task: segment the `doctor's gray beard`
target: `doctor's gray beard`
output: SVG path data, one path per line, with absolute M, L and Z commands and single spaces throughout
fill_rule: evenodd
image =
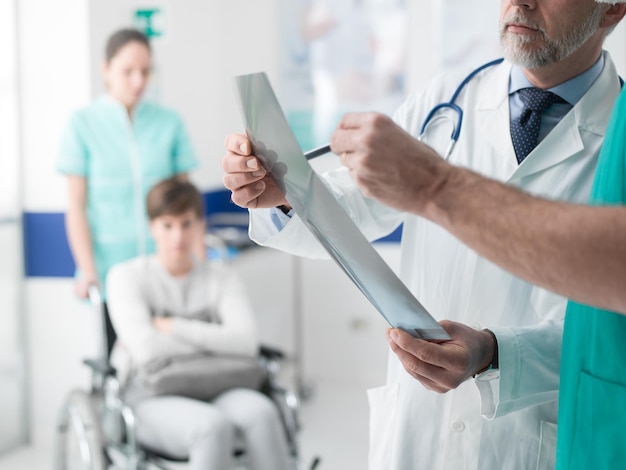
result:
M 501 27 L 500 37 L 505 58 L 520 67 L 532 70 L 562 61 L 584 44 L 596 33 L 606 9 L 606 5 L 595 5 L 591 13 L 583 22 L 561 37 L 554 39 L 547 37 L 545 31 L 518 13 L 505 19 Z M 531 48 L 536 39 L 517 34 L 507 33 L 506 26 L 511 23 L 516 23 L 526 25 L 533 28 L 538 28 L 543 37 L 544 45 L 537 49 Z

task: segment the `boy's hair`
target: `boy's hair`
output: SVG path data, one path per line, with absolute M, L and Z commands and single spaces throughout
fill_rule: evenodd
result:
M 191 183 L 173 177 L 162 181 L 152 187 L 147 196 L 147 209 L 148 217 L 151 221 L 163 215 L 181 215 L 191 210 L 200 219 L 204 219 L 204 208 L 203 197 L 195 186 Z

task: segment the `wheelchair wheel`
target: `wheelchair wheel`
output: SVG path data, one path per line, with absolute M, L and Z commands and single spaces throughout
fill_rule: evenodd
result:
M 107 461 L 104 451 L 104 442 L 97 411 L 98 405 L 98 398 L 82 390 L 74 390 L 69 395 L 61 411 L 57 424 L 55 470 L 107 470 Z
M 297 459 L 299 451 L 297 440 L 297 435 L 300 428 L 297 411 L 298 407 L 298 400 L 295 394 L 280 388 L 276 388 L 269 393 L 278 408 L 282 423 L 286 434 L 288 446 L 292 457 Z

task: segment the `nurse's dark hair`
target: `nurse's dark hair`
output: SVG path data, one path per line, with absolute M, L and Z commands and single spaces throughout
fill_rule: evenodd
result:
M 151 49 L 148 37 L 140 31 L 135 29 L 121 29 L 112 34 L 108 39 L 105 50 L 105 58 L 107 63 L 111 61 L 123 47 L 132 42 L 137 42 L 145 46 L 150 51 Z
M 161 216 L 168 215 L 172 215 L 176 216 L 184 214 L 191 210 L 200 219 L 204 219 L 204 207 L 203 198 L 199 191 L 192 183 L 178 179 L 174 177 L 162 181 L 153 186 L 148 193 L 147 198 L 147 211 L 149 219 L 153 220 Z

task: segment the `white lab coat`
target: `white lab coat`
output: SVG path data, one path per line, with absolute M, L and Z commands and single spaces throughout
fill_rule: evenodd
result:
M 370 470 L 447 469 L 550 469 L 554 468 L 561 338 L 566 299 L 524 282 L 480 257 L 441 228 L 421 218 L 395 212 L 363 197 L 352 182 L 346 170 L 342 169 L 326 175 L 326 181 L 342 204 L 370 239 L 381 237 L 403 221 L 401 278 L 435 318 L 459 321 L 477 328 L 491 328 L 497 335 L 499 347 L 500 378 L 485 381 L 469 379 L 455 390 L 443 395 L 429 391 L 406 373 L 394 354 L 390 354 L 387 386 L 368 391 L 370 404 Z M 460 139 L 450 161 L 543 197 L 585 203 L 589 195 L 599 151 L 614 101 L 620 90 L 617 72 L 606 52 L 604 70 L 588 92 L 521 164 L 517 164 L 510 136 L 508 88 L 511 65 L 506 63 L 490 68 L 472 80 L 458 100 L 465 113 Z M 306 256 L 320 256 L 324 253 L 296 216 L 277 234 L 265 210 L 251 211 L 251 236 L 263 244 Z M 458 77 L 442 77 L 434 81 L 423 94 L 411 97 L 398 111 L 394 119 L 415 137 L 427 112 L 436 104 L 448 100 L 465 74 Z M 430 131 L 428 141 L 443 154 L 451 131 L 441 122 Z

